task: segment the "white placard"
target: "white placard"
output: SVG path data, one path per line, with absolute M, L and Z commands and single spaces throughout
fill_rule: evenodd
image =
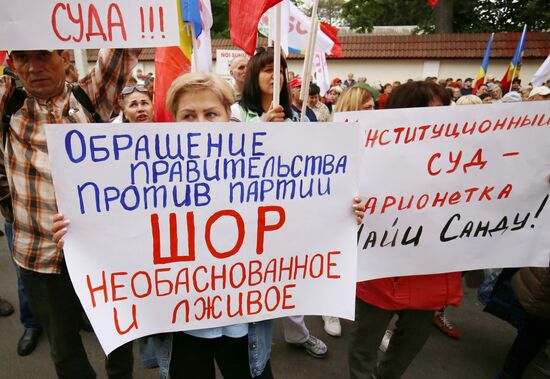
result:
M 218 49 L 216 52 L 216 74 L 224 76 L 230 76 L 230 67 L 234 59 L 241 57 L 248 57 L 244 51 L 240 50 L 226 50 Z
M 337 121 L 359 122 L 363 137 L 363 151 L 360 167 L 360 192 L 366 202 L 366 214 L 358 242 L 358 280 L 364 280 L 383 277 L 461 271 L 484 268 L 537 266 L 548 267 L 550 255 L 550 205 L 548 199 L 550 188 L 550 101 L 513 104 L 420 108 L 340 113 L 335 115 Z
M 134 0 L 130 1 L 112 0 L 72 0 L 60 2 L 55 0 L 22 0 L 16 1 L 0 0 L 0 50 L 76 49 L 99 48 L 129 48 L 179 45 L 178 11 L 176 0 Z
M 354 296 L 356 265 L 356 224 L 350 203 L 358 191 L 357 166 L 357 131 L 341 125 L 312 127 L 299 124 L 273 125 L 258 124 L 254 125 L 218 124 L 201 125 L 175 124 L 53 125 L 47 127 L 48 146 L 59 210 L 72 222 L 65 240 L 65 258 L 74 287 L 106 353 L 130 340 L 156 333 L 212 327 L 300 314 L 327 314 L 350 319 L 354 317 Z

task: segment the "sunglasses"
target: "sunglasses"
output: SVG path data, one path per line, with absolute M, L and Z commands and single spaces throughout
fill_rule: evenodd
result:
M 138 85 L 136 86 L 129 86 L 124 88 L 121 93 L 124 96 L 129 95 L 137 91 L 141 93 L 148 93 L 148 90 L 142 85 Z

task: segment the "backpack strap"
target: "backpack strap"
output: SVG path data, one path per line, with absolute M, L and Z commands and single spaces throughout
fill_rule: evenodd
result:
M 21 109 L 27 97 L 26 93 L 23 89 L 18 87 L 10 97 L 8 101 L 5 106 L 4 113 L 2 117 L 2 140 L 5 149 L 7 140 L 7 136 L 9 132 L 11 118 L 13 114 L 14 114 Z
M 4 113 L 1 121 L 2 125 L 2 139 L 4 148 L 6 147 L 7 137 L 10 127 L 11 117 L 21 109 L 27 97 L 27 96 L 23 88 L 17 87 L 14 92 L 10 97 L 7 103 L 6 102 Z M 91 114 L 95 123 L 102 123 L 103 121 L 100 115 L 96 111 L 87 93 L 78 85 L 72 87 L 71 91 L 78 102 L 80 104 Z
M 71 91 L 77 101 L 81 105 L 91 114 L 92 118 L 95 123 L 103 123 L 102 116 L 97 113 L 95 108 L 87 93 L 84 91 L 80 85 L 73 85 Z

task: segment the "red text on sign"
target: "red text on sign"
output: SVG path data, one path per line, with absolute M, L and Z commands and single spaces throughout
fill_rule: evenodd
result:
M 205 226 L 205 233 L 204 237 L 205 243 L 211 255 L 219 259 L 223 259 L 231 257 L 239 252 L 243 244 L 245 236 L 245 225 L 243 217 L 236 210 L 222 210 L 215 213 L 207 219 Z M 168 256 L 161 255 L 161 233 L 158 214 L 155 213 L 151 215 L 151 224 L 153 244 L 153 260 L 154 264 L 165 264 L 177 262 L 182 262 L 195 261 L 196 252 L 195 251 L 195 218 L 193 212 L 186 212 L 187 250 L 187 254 L 182 256 L 179 252 L 177 214 L 171 213 L 169 217 L 169 235 L 170 247 Z M 286 218 L 285 210 L 279 206 L 262 206 L 257 208 L 256 245 L 256 253 L 261 255 L 264 251 L 264 246 L 266 233 L 275 231 L 279 229 L 284 225 Z M 237 231 L 237 237 L 235 243 L 232 248 L 226 251 L 220 251 L 214 246 L 212 228 L 221 218 L 228 218 L 234 221 Z M 269 224 L 266 220 L 268 214 L 277 217 L 277 221 Z
M 430 175 L 435 176 L 439 175 L 443 169 L 448 168 L 444 173 L 453 173 L 461 166 L 464 173 L 466 174 L 471 167 L 477 167 L 481 171 L 486 165 L 487 161 L 483 159 L 483 152 L 481 148 L 479 148 L 471 159 L 464 158 L 462 150 L 456 152 L 449 152 L 448 159 L 442 158 L 442 153 L 436 153 L 431 156 L 428 162 L 427 168 Z M 439 162 L 443 159 L 442 163 Z
M 59 40 L 66 42 L 72 40 L 75 42 L 80 42 L 84 39 L 89 42 L 93 38 L 101 38 L 101 40 L 110 42 L 116 39 L 127 40 L 126 28 L 120 7 L 115 3 L 111 3 L 104 14 L 100 14 L 94 4 L 90 4 L 86 11 L 81 4 L 73 5 L 69 3 L 57 3 L 53 9 L 51 19 L 52 26 L 54 33 Z

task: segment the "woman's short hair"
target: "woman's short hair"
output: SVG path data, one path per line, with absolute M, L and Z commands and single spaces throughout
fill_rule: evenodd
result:
M 339 86 L 334 86 L 330 88 L 329 93 L 334 91 L 335 92 L 339 94 L 342 94 L 343 90 L 343 88 Z
M 178 110 L 177 108 L 180 97 L 187 92 L 194 92 L 202 90 L 210 90 L 217 96 L 229 114 L 231 114 L 230 108 L 235 101 L 234 91 L 229 83 L 215 74 L 202 72 L 200 73 L 187 73 L 180 76 L 173 82 L 167 94 L 166 106 L 175 119 Z
M 373 97 L 371 93 L 368 89 L 364 87 L 355 86 L 345 89 L 338 99 L 335 109 L 335 112 L 356 111 L 360 109 L 361 105 Z
M 393 90 L 389 97 L 384 109 L 399 108 L 426 107 L 435 99 L 439 99 L 443 105 L 449 105 L 452 99 L 446 89 L 433 82 L 421 81 L 414 81 L 409 83 L 403 84 Z
M 456 102 L 457 105 L 466 105 L 479 104 L 483 104 L 482 99 L 475 95 L 471 94 L 469 95 L 461 96 Z
M 248 63 L 244 81 L 244 86 L 240 103 L 243 108 L 254 112 L 261 116 L 264 112 L 262 105 L 262 92 L 259 85 L 259 75 L 262 69 L 274 62 L 274 50 L 271 46 L 267 48 L 261 47 L 256 50 L 255 55 L 251 57 Z M 286 118 L 292 118 L 290 93 L 287 76 L 287 61 L 281 53 L 281 68 L 283 71 L 283 84 L 280 96 L 280 105 L 283 107 Z

